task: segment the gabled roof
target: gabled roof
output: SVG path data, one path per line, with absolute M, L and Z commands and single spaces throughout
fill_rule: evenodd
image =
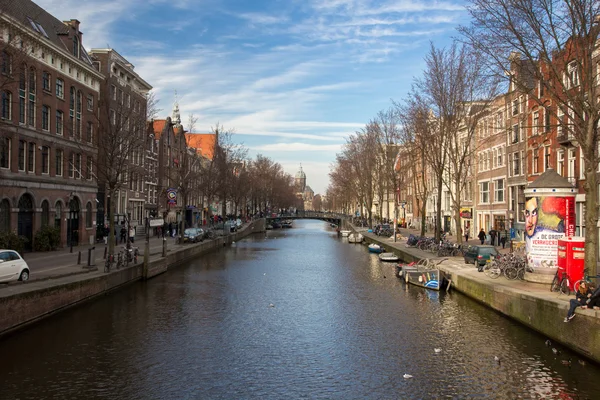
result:
M 160 139 L 167 121 L 164 119 L 156 119 L 152 121 L 151 120 L 152 130 L 153 132 L 156 140 Z
M 61 40 L 59 35 L 68 35 L 72 28 L 61 21 L 30 0 L 0 0 L 0 7 L 1 13 L 6 15 L 18 22 L 28 29 L 42 37 L 46 37 L 50 41 L 59 48 L 72 56 L 72 53 Z M 92 64 L 85 50 L 81 45 L 79 60 L 91 66 Z
M 213 159 L 216 142 L 216 135 L 211 133 L 210 134 L 192 133 L 185 133 L 185 135 L 188 147 L 195 148 L 197 153 L 211 160 Z

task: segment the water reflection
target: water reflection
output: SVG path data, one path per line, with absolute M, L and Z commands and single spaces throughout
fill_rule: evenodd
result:
M 382 263 L 363 246 L 349 245 L 324 223 L 315 221 L 297 221 L 293 229 L 272 231 L 239 242 L 224 251 L 194 261 L 146 283 L 134 285 L 113 294 L 65 312 L 0 342 L 0 398 L 136 399 L 329 398 L 389 399 L 404 398 L 594 398 L 600 389 L 598 366 L 578 364 L 578 357 L 564 350 L 557 356 L 544 344 L 545 338 L 456 293 L 437 292 L 404 284 L 394 276 L 394 263 Z M 561 363 L 570 357 L 574 360 L 570 367 Z M 405 373 L 414 376 L 404 380 Z

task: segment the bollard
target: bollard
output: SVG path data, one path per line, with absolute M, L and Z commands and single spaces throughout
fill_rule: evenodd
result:
M 77 264 L 80 264 L 81 262 L 81 251 L 78 251 L 78 257 Z
M 88 249 L 88 253 L 87 266 L 95 266 L 95 258 L 94 260 L 92 256 L 94 249 L 95 251 L 95 246 L 92 247 Z
M 106 247 L 105 246 L 103 258 L 105 261 L 107 257 L 107 252 L 108 248 Z

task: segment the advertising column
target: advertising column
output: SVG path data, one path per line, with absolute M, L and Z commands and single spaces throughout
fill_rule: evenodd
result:
M 573 237 L 575 229 L 575 190 L 569 183 L 568 187 L 552 187 L 542 188 L 532 185 L 525 191 L 525 234 L 527 265 L 534 270 L 534 274 L 548 275 L 552 277 L 555 273 L 558 265 L 558 240 L 567 237 Z M 553 172 L 559 179 L 564 179 Z

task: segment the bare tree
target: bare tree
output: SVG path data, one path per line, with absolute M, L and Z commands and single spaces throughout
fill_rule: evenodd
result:
M 529 72 L 526 76 L 533 79 L 552 102 L 552 107 L 547 108 L 553 115 L 556 123 L 566 135 L 571 135 L 580 147 L 585 164 L 585 182 L 583 186 L 586 194 L 585 233 L 585 263 L 593 273 L 597 273 L 598 245 L 598 231 L 596 227 L 598 219 L 598 179 L 596 168 L 600 160 L 598 150 L 598 122 L 600 118 L 600 102 L 596 101 L 598 93 L 597 45 L 600 29 L 600 3 L 596 0 L 534 0 L 523 2 L 508 0 L 470 0 L 468 9 L 472 17 L 472 23 L 459 29 L 471 46 L 485 56 L 490 70 L 525 92 L 530 86 L 526 80 L 504 72 L 511 71 L 511 62 L 518 61 L 528 66 Z M 543 96 L 532 96 L 543 107 Z
M 114 254 L 115 238 L 115 225 L 116 195 L 118 191 L 127 188 L 133 173 L 144 174 L 144 155 L 146 140 L 146 127 L 147 115 L 154 113 L 155 100 L 153 96 L 148 98 L 146 105 L 140 104 L 139 108 L 128 106 L 124 101 L 114 101 L 110 85 L 107 79 L 101 89 L 98 104 L 98 132 L 97 136 L 98 146 L 97 178 L 100 186 L 104 188 L 105 194 L 110 200 L 108 208 L 109 222 L 109 254 Z M 82 132 L 75 132 L 76 136 Z
M 428 169 L 426 153 L 428 151 L 428 147 L 426 143 L 430 135 L 429 131 L 429 113 L 427 107 L 420 103 L 414 98 L 408 97 L 403 104 L 395 103 L 401 117 L 402 128 L 400 141 L 402 149 L 402 157 L 400 163 L 399 175 L 409 176 L 412 182 L 407 184 L 414 188 L 414 198 L 417 206 L 418 214 L 421 218 L 420 229 L 420 235 L 424 237 L 426 229 L 426 213 L 427 203 L 430 193 L 427 181 Z

